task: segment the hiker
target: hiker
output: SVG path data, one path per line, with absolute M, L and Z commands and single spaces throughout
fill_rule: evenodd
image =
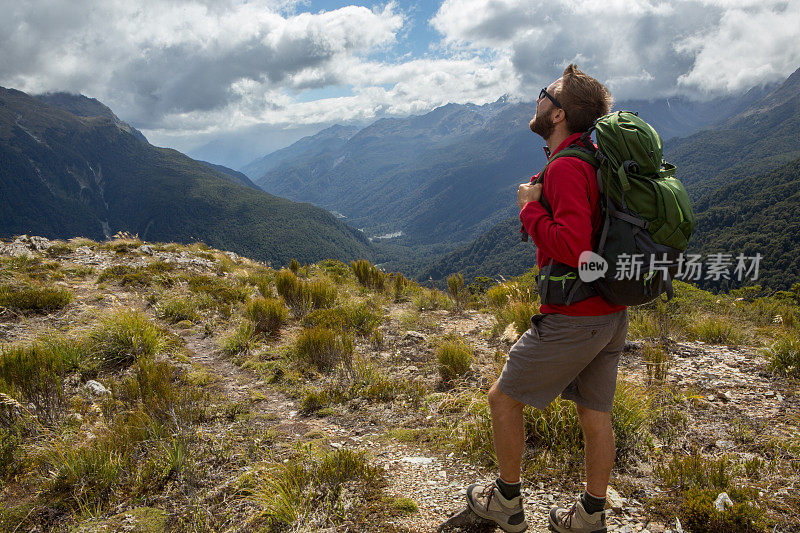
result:
M 568 304 L 543 303 L 531 322 L 531 327 L 512 347 L 501 375 L 488 392 L 499 477 L 488 485 L 474 484 L 467 488 L 468 507 L 479 516 L 493 521 L 505 531 L 520 532 L 527 529 L 521 498 L 521 460 L 525 444 L 523 417 L 524 404 L 544 410 L 558 395 L 575 403 L 585 441 L 586 490 L 570 508 L 552 508 L 549 519 L 551 528 L 560 532 L 606 532 L 604 508 L 606 491 L 615 455 L 614 436 L 610 417 L 616 384 L 618 360 L 625 343 L 628 319 L 626 306 L 610 304 L 598 294 L 579 295 Z M 561 77 L 540 92 L 530 129 L 546 140 L 545 152 L 550 160 L 543 183 L 525 183 L 519 186 L 517 197 L 523 229 L 531 236 L 537 248 L 537 263 L 540 269 L 553 261 L 576 269 L 581 252 L 594 249 L 601 220 L 600 198 L 595 167 L 576 157 L 552 158 L 560 151 L 580 141 L 581 135 L 592 127 L 595 120 L 609 112 L 613 101 L 606 87 L 571 64 L 564 71 Z

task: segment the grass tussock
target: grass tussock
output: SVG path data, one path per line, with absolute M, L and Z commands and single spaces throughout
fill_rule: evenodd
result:
M 687 335 L 691 338 L 712 344 L 716 344 L 737 345 L 745 343 L 747 339 L 739 326 L 731 318 L 720 316 L 695 316 L 690 322 L 686 331 Z
M 307 530 L 318 530 L 367 519 L 359 514 L 369 509 L 371 501 L 378 505 L 385 482 L 383 469 L 371 465 L 363 453 L 345 449 L 324 451 L 306 446 L 282 463 L 273 464 L 253 475 L 249 475 L 240 480 L 240 490 L 250 494 L 249 498 L 262 508 L 262 512 L 270 531 L 281 531 L 300 526 Z
M 727 457 L 707 458 L 695 452 L 690 455 L 675 455 L 656 467 L 656 474 L 662 485 L 678 496 L 677 510 L 675 505 L 666 504 L 662 510 L 671 510 L 679 515 L 683 524 L 691 531 L 702 533 L 759 533 L 765 531 L 762 521 L 764 510 L 754 503 L 758 496 L 756 489 L 747 488 L 735 482 L 736 477 L 744 471 L 744 466 Z M 715 508 L 714 501 L 721 492 L 726 492 L 733 504 L 722 511 Z M 657 506 L 666 502 L 658 501 Z
M 318 309 L 305 316 L 302 322 L 306 327 L 313 327 L 318 326 L 365 337 L 371 335 L 381 323 L 384 318 L 380 308 L 370 302 L 348 302 L 343 305 L 328 309 Z
M 386 274 L 377 267 L 373 265 L 368 261 L 364 259 L 351 262 L 351 268 L 357 279 L 360 284 L 365 287 L 378 292 L 382 292 L 385 288 Z
M 186 320 L 195 323 L 199 322 L 201 318 L 199 312 L 200 304 L 197 298 L 183 295 L 172 295 L 159 301 L 156 307 L 156 315 L 164 319 L 173 324 Z
M 101 368 L 116 369 L 129 366 L 141 357 L 153 356 L 166 350 L 171 347 L 171 342 L 167 333 L 149 319 L 147 315 L 139 311 L 123 309 L 112 312 L 104 318 L 90 332 L 88 338 L 90 351 Z
M 97 282 L 102 283 L 108 281 L 117 281 L 121 286 L 148 287 L 154 284 L 165 286 L 172 286 L 172 280 L 169 274 L 175 267 L 173 264 L 162 261 L 154 261 L 143 267 L 134 267 L 123 264 L 114 265 L 103 270 L 97 278 Z
M 337 288 L 332 284 L 324 280 L 314 280 L 308 281 L 299 279 L 295 274 L 288 270 L 281 270 L 276 274 L 275 283 L 278 294 L 283 298 L 287 305 L 297 317 L 302 317 L 314 309 L 327 308 L 332 306 L 337 296 Z
M 463 310 L 466 305 L 469 301 L 471 295 L 466 287 L 464 278 L 461 272 L 448 276 L 446 281 L 449 294 L 453 300 L 456 310 L 459 311 Z
M 800 340 L 796 333 L 789 333 L 783 335 L 767 349 L 764 352 L 767 358 L 770 369 L 777 374 L 788 376 L 800 377 Z
M 438 370 L 441 378 L 445 382 L 449 382 L 464 376 L 469 371 L 474 360 L 473 354 L 474 349 L 470 344 L 459 338 L 455 337 L 451 337 L 444 340 L 438 348 L 437 353 Z
M 0 307 L 5 307 L 20 313 L 50 313 L 61 309 L 68 305 L 74 298 L 73 294 L 69 289 L 62 287 L 48 287 L 25 283 L 21 285 L 15 284 L 8 284 L 0 286 Z
M 297 360 L 302 364 L 313 368 L 320 372 L 330 372 L 340 364 L 348 368 L 352 367 L 352 358 L 354 349 L 352 338 L 345 334 L 338 333 L 324 327 L 315 327 L 302 330 L 296 338 L 294 349 Z
M 236 327 L 236 329 L 224 336 L 220 341 L 219 346 L 223 354 L 228 356 L 247 355 L 257 346 L 258 342 L 255 325 L 252 321 L 245 320 Z
M 273 298 L 256 298 L 247 303 L 245 310 L 245 316 L 253 323 L 255 334 L 260 334 L 272 336 L 277 335 L 285 323 L 288 317 L 288 310 L 281 301 Z

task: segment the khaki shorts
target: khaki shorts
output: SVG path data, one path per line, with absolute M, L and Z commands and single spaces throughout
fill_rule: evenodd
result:
M 627 309 L 606 315 L 598 316 L 571 316 L 553 313 L 534 315 L 531 320 L 531 328 L 525 332 L 510 350 L 508 358 L 498 382 L 499 389 L 512 398 L 541 410 L 548 406 L 559 394 L 564 398 L 589 409 L 606 412 L 611 411 L 615 392 L 619 357 L 624 346 L 627 333 L 628 319 Z

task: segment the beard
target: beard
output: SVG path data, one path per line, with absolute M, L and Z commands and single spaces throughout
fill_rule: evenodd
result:
M 529 125 L 531 131 L 541 136 L 546 141 L 553 133 L 555 126 L 550 113 L 538 114 L 538 108 L 536 113 Z

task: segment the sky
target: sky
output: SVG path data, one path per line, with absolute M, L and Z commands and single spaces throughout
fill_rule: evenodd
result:
M 471 0 L 364 2 L 325 0 L 0 0 L 0 85 L 29 92 L 66 91 L 94 97 L 107 105 L 123 120 L 142 130 L 152 143 L 188 151 L 217 146 L 220 152 L 248 139 L 248 151 L 221 163 L 242 164 L 259 151 L 271 151 L 334 123 L 367 123 L 381 117 L 424 113 L 447 102 L 487 104 L 506 94 L 512 99 L 531 100 L 571 62 L 606 84 L 617 99 L 649 99 L 680 95 L 698 99 L 744 91 L 756 85 L 781 81 L 800 66 L 800 0 L 674 0 L 670 1 L 618 0 Z

